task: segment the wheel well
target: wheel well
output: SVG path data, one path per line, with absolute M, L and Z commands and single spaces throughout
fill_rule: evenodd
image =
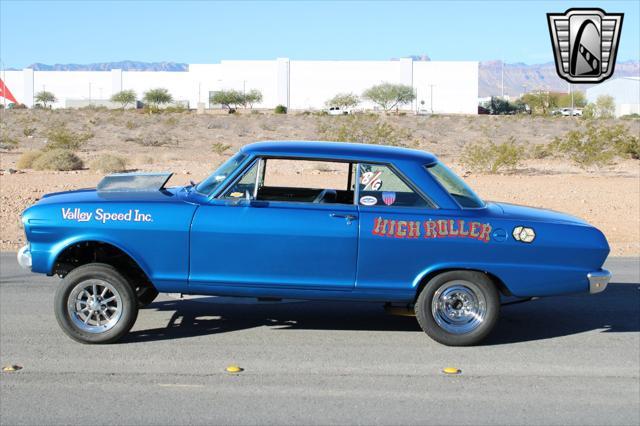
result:
M 418 285 L 417 290 L 415 296 L 415 300 L 430 280 L 436 276 L 446 272 L 461 270 L 468 271 L 473 271 L 482 273 L 488 276 L 493 282 L 496 286 L 500 293 L 505 296 L 511 296 L 512 294 L 501 279 L 489 272 L 475 269 L 470 269 L 451 268 L 447 269 L 441 269 L 433 271 L 429 273 L 423 277 Z
M 127 278 L 130 282 L 136 286 L 153 286 L 149 278 L 135 260 L 122 250 L 110 244 L 97 241 L 86 241 L 73 244 L 64 249 L 57 257 L 52 270 L 52 275 L 58 275 L 61 279 L 74 269 L 80 266 L 91 263 L 102 263 L 111 265 Z

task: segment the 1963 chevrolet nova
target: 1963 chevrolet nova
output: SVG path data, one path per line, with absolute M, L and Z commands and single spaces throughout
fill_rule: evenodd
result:
M 87 343 L 115 342 L 131 329 L 140 308 L 152 302 L 160 292 L 251 297 L 365 301 L 413 305 L 419 324 L 430 337 L 446 345 L 473 345 L 485 338 L 496 324 L 502 299 L 604 291 L 611 276 L 601 268 L 610 250 L 602 232 L 579 219 L 560 213 L 502 203 L 486 203 L 432 154 L 416 150 L 357 144 L 300 141 L 255 143 L 244 147 L 203 182 L 185 187 L 164 188 L 171 174 L 124 174 L 107 176 L 95 189 L 48 194 L 23 213 L 22 220 L 29 244 L 18 252 L 19 263 L 35 272 L 63 277 L 56 293 L 54 307 L 59 324 L 72 339 Z

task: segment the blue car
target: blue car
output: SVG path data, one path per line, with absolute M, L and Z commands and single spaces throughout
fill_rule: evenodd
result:
M 18 253 L 18 263 L 34 272 L 62 277 L 53 305 L 59 325 L 71 338 L 84 343 L 105 343 L 117 341 L 133 327 L 139 309 L 153 302 L 159 292 L 278 299 L 365 301 L 413 308 L 420 326 L 432 339 L 449 346 L 476 345 L 489 334 L 497 322 L 502 302 L 571 293 L 597 293 L 606 289 L 611 273 L 601 268 L 610 250 L 604 234 L 583 220 L 561 213 L 509 204 L 483 201 L 465 183 L 433 155 L 419 150 L 348 143 L 275 141 L 246 145 L 203 182 L 182 187 L 164 187 L 171 174 L 118 174 L 105 177 L 96 188 L 48 194 L 21 215 L 28 242 Z

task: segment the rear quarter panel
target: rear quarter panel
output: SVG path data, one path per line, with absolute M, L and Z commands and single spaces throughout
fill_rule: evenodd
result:
M 373 207 L 360 207 L 360 242 L 356 289 L 363 291 L 382 290 L 415 291 L 425 277 L 434 272 L 450 269 L 468 269 L 484 271 L 498 277 L 515 297 L 545 296 L 588 291 L 587 273 L 599 269 L 608 255 L 609 247 L 602 233 L 589 225 L 554 221 L 530 221 L 504 218 L 496 205 L 485 209 L 469 210 L 456 210 L 440 209 L 428 211 L 412 209 Z M 535 229 L 536 239 L 531 243 L 523 243 L 515 240 L 511 234 L 515 226 L 529 226 Z M 394 232 L 379 232 L 377 220 L 395 221 Z M 419 234 L 412 233 L 406 224 L 398 231 L 398 222 L 419 224 Z M 442 222 L 445 232 L 432 233 Z

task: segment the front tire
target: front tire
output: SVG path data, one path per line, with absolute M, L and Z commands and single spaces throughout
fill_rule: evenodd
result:
M 58 322 L 63 331 L 70 337 L 78 342 L 93 344 L 111 343 L 118 340 L 128 332 L 136 321 L 138 310 L 136 296 L 134 290 L 127 280 L 112 266 L 99 263 L 91 263 L 72 270 L 62 281 L 56 291 L 54 302 L 54 311 Z
M 438 275 L 430 280 L 419 295 L 415 305 L 415 311 L 418 322 L 425 333 L 438 342 L 448 346 L 468 346 L 478 344 L 492 331 L 499 317 L 500 301 L 498 292 L 494 283 L 487 275 L 480 272 L 470 271 L 450 271 Z

